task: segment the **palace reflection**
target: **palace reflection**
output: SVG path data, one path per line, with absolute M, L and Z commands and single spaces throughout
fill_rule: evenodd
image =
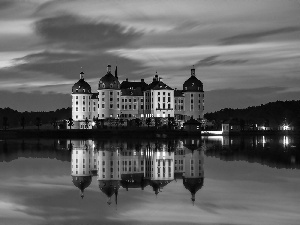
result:
M 71 140 L 68 142 L 71 149 L 71 172 L 73 184 L 80 190 L 80 194 L 83 199 L 84 195 L 84 190 L 88 188 L 92 182 L 92 177 L 97 177 L 98 187 L 108 198 L 107 203 L 112 204 L 112 196 L 117 205 L 118 192 L 121 186 L 127 190 L 134 188 L 138 188 L 144 190 L 145 187 L 149 186 L 153 189 L 153 193 L 157 195 L 162 191 L 164 187 L 174 180 L 178 182 L 181 178 L 185 188 L 190 192 L 192 202 L 195 203 L 195 196 L 198 190 L 202 188 L 204 179 L 204 173 L 203 164 L 204 154 L 201 148 L 202 146 L 200 138 L 190 138 L 182 140 L 171 140 L 165 141 L 163 140 L 135 142 L 100 140 Z

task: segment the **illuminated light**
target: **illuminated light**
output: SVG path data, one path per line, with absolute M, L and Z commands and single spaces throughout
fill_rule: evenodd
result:
M 221 131 L 201 131 L 202 134 L 211 134 L 218 135 L 222 135 L 223 132 Z
M 284 136 L 283 141 L 283 145 L 285 146 L 289 145 L 289 140 L 287 136 Z
M 265 130 L 265 126 L 262 126 L 261 129 L 264 130 Z
M 284 125 L 283 128 L 283 130 L 288 130 L 289 128 L 289 126 L 288 125 Z
M 92 126 L 95 126 L 96 123 L 94 122 L 92 122 Z

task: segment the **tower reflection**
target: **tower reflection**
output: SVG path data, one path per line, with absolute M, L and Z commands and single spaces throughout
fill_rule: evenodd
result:
M 116 141 L 96 140 L 69 140 L 72 157 L 71 166 L 73 184 L 80 190 L 80 195 L 83 199 L 85 189 L 91 185 L 93 176 L 97 176 L 98 185 L 101 192 L 105 194 L 108 198 L 107 203 L 112 204 L 112 197 L 115 196 L 115 204 L 117 204 L 118 193 L 121 186 L 127 190 L 140 188 L 142 191 L 147 186 L 152 187 L 153 191 L 156 196 L 172 181 L 182 179 L 184 187 L 190 191 L 192 201 L 194 204 L 196 192 L 202 188 L 204 179 L 203 164 L 203 152 L 201 149 L 201 138 L 195 139 L 190 138 L 179 141 L 175 140 L 168 141 L 162 140 L 149 141 L 139 142 L 138 144 L 125 141 L 120 142 Z

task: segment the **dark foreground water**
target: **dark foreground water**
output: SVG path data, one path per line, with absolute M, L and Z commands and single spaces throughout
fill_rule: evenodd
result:
M 70 140 L 32 139 L 0 140 L 0 224 L 10 225 L 59 224 L 183 224 L 249 224 L 296 225 L 300 224 L 300 141 L 298 137 L 285 136 L 275 137 L 258 136 L 254 137 L 210 137 L 177 139 L 133 140 L 124 139 Z

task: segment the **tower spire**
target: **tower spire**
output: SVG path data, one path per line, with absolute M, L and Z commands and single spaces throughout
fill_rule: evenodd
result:
M 107 73 L 110 73 L 111 71 L 111 65 L 108 65 L 107 68 Z
M 118 78 L 118 75 L 117 66 L 116 64 L 115 73 L 115 78 L 119 79 Z
M 84 72 L 80 72 L 80 79 L 84 79 Z
M 191 76 L 195 76 L 195 69 L 193 64 L 191 71 Z

